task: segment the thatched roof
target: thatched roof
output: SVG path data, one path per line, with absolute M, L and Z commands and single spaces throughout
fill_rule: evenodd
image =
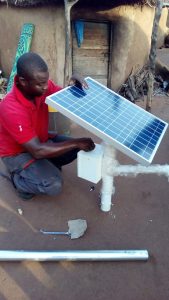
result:
M 53 3 L 51 4 L 55 3 L 58 4 L 60 1 L 60 3 L 64 1 L 54 0 L 0 0 L 1 3 L 6 3 L 7 5 L 21 7 L 28 7 L 42 5 L 47 5 Z
M 96 6 L 101 5 L 105 5 L 111 7 L 113 7 L 121 5 L 136 5 L 134 4 L 143 5 L 147 4 L 154 5 L 155 5 L 156 1 L 157 0 L 79 0 L 78 3 L 79 4 L 83 4 L 92 6 L 94 5 Z M 9 5 L 20 7 L 27 7 L 43 5 L 56 4 L 64 3 L 64 0 L 0 0 L 0 3 L 5 3 Z

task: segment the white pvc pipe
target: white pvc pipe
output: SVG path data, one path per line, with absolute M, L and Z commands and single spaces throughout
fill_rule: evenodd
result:
M 101 210 L 105 212 L 106 212 L 110 211 L 111 207 L 111 199 L 114 194 L 115 194 L 114 177 L 117 176 L 132 176 L 134 177 L 140 174 L 152 174 L 163 175 L 167 177 L 169 182 L 169 165 L 152 165 L 147 167 L 139 164 L 135 165 L 120 165 L 118 161 L 116 159 L 116 151 L 114 147 L 110 145 L 103 142 L 104 154 L 102 162 L 102 178 L 101 199 Z
M 118 163 L 116 159 L 116 151 L 113 146 L 109 145 L 110 144 L 103 143 L 104 150 L 104 154 L 102 164 L 102 179 L 101 198 L 101 210 L 105 212 L 106 212 L 110 211 L 111 207 L 111 196 L 115 194 L 115 190 L 113 172 L 110 171 L 115 168 Z
M 114 180 L 113 176 L 104 175 L 103 179 L 102 177 L 102 181 L 101 198 L 101 210 L 105 212 L 106 212 L 110 211 L 111 207 L 111 199 L 113 194 L 114 196 L 115 192 Z
M 145 261 L 149 259 L 149 255 L 147 250 L 91 250 L 87 250 L 65 251 L 36 251 L 14 250 L 0 250 L 0 261 L 56 261 L 136 261 L 134 260 Z
M 169 165 L 153 165 L 146 167 L 147 166 L 137 165 L 121 165 L 111 166 L 109 169 L 109 175 L 116 176 L 136 176 L 140 174 L 151 174 L 164 175 L 169 178 Z

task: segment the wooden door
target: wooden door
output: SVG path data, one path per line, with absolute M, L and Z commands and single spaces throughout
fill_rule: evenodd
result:
M 84 39 L 80 47 L 78 47 L 77 42 L 76 36 L 74 28 L 72 30 L 73 41 L 72 44 L 72 66 L 73 72 L 76 72 L 84 76 L 84 77 L 89 76 L 101 83 L 107 86 L 108 80 L 109 53 L 110 37 L 109 39 L 110 33 L 110 27 L 109 23 L 88 22 L 84 22 Z

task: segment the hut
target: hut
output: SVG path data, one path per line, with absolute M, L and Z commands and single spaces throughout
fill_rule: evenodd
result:
M 72 6 L 70 17 L 72 26 L 71 35 L 71 59 L 71 70 L 74 72 L 79 72 L 84 76 L 88 75 L 107 85 L 116 91 L 126 79 L 130 73 L 133 67 L 140 67 L 144 65 L 148 58 L 150 48 L 151 38 L 155 7 L 155 0 L 96 0 L 77 0 L 77 3 Z M 0 64 L 7 77 L 10 73 L 22 25 L 27 22 L 35 24 L 35 30 L 32 42 L 31 50 L 41 54 L 47 62 L 49 67 L 51 78 L 61 85 L 64 85 L 65 50 L 66 48 L 65 17 L 65 2 L 74 2 L 70 0 L 0 0 Z M 166 25 L 169 8 L 165 7 L 162 12 L 159 29 L 158 48 L 162 45 L 168 30 Z M 78 40 L 78 30 L 80 30 L 81 37 L 81 41 Z
M 64 85 L 68 75 L 73 72 L 81 73 L 84 76 L 90 76 L 116 91 L 125 81 L 133 69 L 141 68 L 147 62 L 150 49 L 152 32 L 156 0 L 41 0 L 0 0 L 0 65 L 7 77 L 10 74 L 22 25 L 25 23 L 31 23 L 35 25 L 35 29 L 32 42 L 31 50 L 38 53 L 45 59 L 48 64 L 51 78 L 60 85 Z M 158 36 L 158 47 L 163 45 L 164 39 L 168 32 L 167 22 L 168 12 L 167 6 L 165 6 L 162 11 L 159 27 Z M 67 6 L 71 7 L 69 21 L 69 10 Z

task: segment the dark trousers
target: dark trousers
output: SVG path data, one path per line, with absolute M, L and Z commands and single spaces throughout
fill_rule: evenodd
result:
M 61 168 L 62 166 L 70 163 L 77 158 L 77 153 L 80 149 L 72 150 L 61 156 L 48 159 L 41 159 L 33 161 L 30 165 L 25 168 L 24 167 L 33 157 L 28 153 L 22 153 L 16 156 L 4 157 L 2 159 L 8 170 L 11 175 L 12 181 L 16 189 L 20 192 L 28 193 L 37 195 L 38 194 L 56 195 L 60 193 L 62 189 L 63 182 L 61 174 Z M 62 136 L 61 136 L 57 136 L 49 140 L 52 143 L 56 143 L 65 141 L 71 138 Z

